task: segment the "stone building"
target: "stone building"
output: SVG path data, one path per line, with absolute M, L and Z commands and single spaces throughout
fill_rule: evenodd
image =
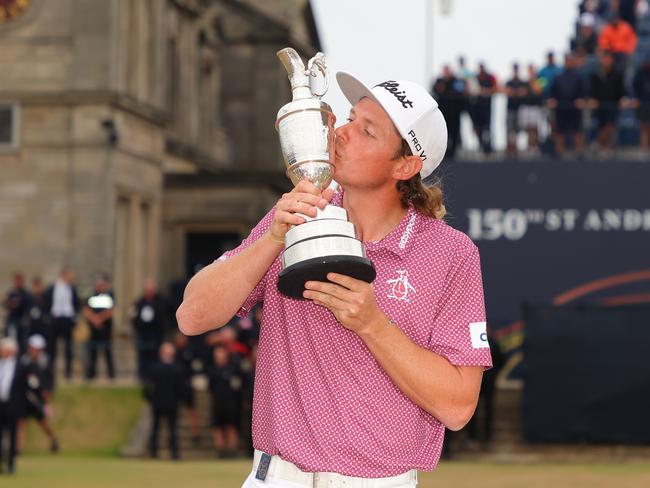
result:
M 198 265 L 205 264 L 242 238 L 290 184 L 286 178 L 274 125 L 275 113 L 291 97 L 286 73 L 275 56 L 276 50 L 293 45 L 306 59 L 318 50 L 318 39 L 308 0 L 215 0 L 7 0 L 0 3 L 0 292 L 5 293 L 13 270 L 23 270 L 28 277 L 39 274 L 49 283 L 65 263 L 75 268 L 82 291 L 89 291 L 97 271 L 112 274 L 118 305 L 118 330 L 128 332 L 127 307 L 140 292 L 145 277 L 157 278 L 164 292 L 174 283 L 176 294 Z

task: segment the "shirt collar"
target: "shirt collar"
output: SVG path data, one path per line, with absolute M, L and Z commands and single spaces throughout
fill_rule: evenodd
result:
M 372 242 L 365 242 L 363 243 L 367 251 L 377 251 L 381 249 L 385 249 L 402 258 L 403 258 L 412 246 L 415 233 L 419 231 L 421 217 L 411 203 L 409 203 L 408 210 L 398 225 L 387 235 L 378 241 Z M 332 199 L 331 204 L 338 206 L 342 206 L 343 194 L 343 189 L 336 193 Z

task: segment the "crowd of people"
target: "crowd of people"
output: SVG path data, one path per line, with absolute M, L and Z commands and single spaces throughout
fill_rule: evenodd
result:
M 472 73 L 461 56 L 455 69 L 445 64 L 442 75 L 433 83 L 432 93 L 438 101 L 447 121 L 449 136 L 447 155 L 452 160 L 461 146 L 461 117 L 464 113 L 469 116 L 481 150 L 486 154 L 492 153 L 492 102 L 494 94 L 501 93 L 507 97 L 506 123 L 506 154 L 514 158 L 518 152 L 517 140 L 520 134 L 526 133 L 527 151 L 531 153 L 547 152 L 563 157 L 569 147 L 578 155 L 583 155 L 592 139 L 602 155 L 610 154 L 622 138 L 617 137 L 618 123 L 623 112 L 634 115 L 638 129 L 638 139 L 632 137 L 627 144 L 638 144 L 640 151 L 647 152 L 650 148 L 650 46 L 638 49 L 637 25 L 641 23 L 650 30 L 650 11 L 647 0 L 636 1 L 614 0 L 610 1 L 586 0 L 581 3 L 575 36 L 570 43 L 570 50 L 565 54 L 563 67 L 558 64 L 553 53 L 549 52 L 544 66 L 540 70 L 532 63 L 525 67 L 513 62 L 511 78 L 501 84 L 484 63 L 480 63 L 478 72 Z
M 24 437 L 24 421 L 33 417 L 50 440 L 50 451 L 59 452 L 59 441 L 50 422 L 53 412 L 52 404 L 57 375 L 71 381 L 78 349 L 75 345 L 75 336 L 85 335 L 83 379 L 88 383 L 96 379 L 98 355 L 103 355 L 109 380 L 114 380 L 117 374 L 113 353 L 113 316 L 116 305 L 108 275 L 98 275 L 92 293 L 82 300 L 76 288 L 74 271 L 66 266 L 52 285 L 45 287 L 41 277 L 33 277 L 31 289 L 27 289 L 23 273 L 13 273 L 13 285 L 2 302 L 6 314 L 0 356 L 0 454 L 2 450 L 2 434 L 6 432 L 9 444 L 8 459 L 0 460 L 0 472 L 5 466 L 11 474 L 15 468 L 15 456 L 20 452 Z M 253 377 L 259 326 L 256 312 L 246 319 L 233 319 L 232 324 L 215 332 L 189 338 L 178 332 L 174 314 L 174 302 L 160 293 L 154 280 L 146 279 L 141 297 L 133 303 L 129 313 L 136 360 L 134 374 L 142 386 L 144 396 L 151 405 L 152 422 L 148 454 L 158 458 L 158 440 L 161 420 L 168 422 L 171 455 L 175 460 L 180 457 L 177 439 L 178 417 L 181 411 L 188 415 L 193 444 L 198 445 L 203 427 L 196 408 L 193 380 L 198 374 L 207 378 L 212 407 L 211 427 L 216 453 L 224 457 L 250 450 L 250 419 L 252 404 Z M 75 334 L 75 329 L 81 324 L 80 317 L 87 326 L 87 334 Z M 120 371 L 128 376 L 132 371 Z

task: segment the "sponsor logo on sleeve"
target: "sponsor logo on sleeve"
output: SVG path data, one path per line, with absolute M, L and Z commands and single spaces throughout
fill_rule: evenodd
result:
M 475 322 L 469 324 L 470 334 L 471 339 L 472 347 L 476 349 L 479 348 L 489 348 L 489 343 L 488 343 L 486 327 L 486 322 Z

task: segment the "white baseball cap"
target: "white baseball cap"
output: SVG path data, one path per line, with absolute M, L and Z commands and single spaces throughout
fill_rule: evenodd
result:
M 588 12 L 584 12 L 580 17 L 580 24 L 581 26 L 590 27 L 594 27 L 595 23 L 595 17 L 593 13 Z
M 338 72 L 336 75 L 337 81 L 344 95 L 354 105 L 363 98 L 367 97 L 378 103 L 387 113 L 400 134 L 407 142 L 413 154 L 421 157 L 423 164 L 420 174 L 423 179 L 430 175 L 439 165 L 443 158 L 447 147 L 447 125 L 435 99 L 423 88 L 417 84 L 409 81 L 398 81 L 390 80 L 377 84 L 371 89 L 355 77 L 347 72 Z
M 44 349 L 46 345 L 46 341 L 44 337 L 43 336 L 39 334 L 35 334 L 35 335 L 30 336 L 28 340 L 28 345 L 33 348 L 38 349 Z

